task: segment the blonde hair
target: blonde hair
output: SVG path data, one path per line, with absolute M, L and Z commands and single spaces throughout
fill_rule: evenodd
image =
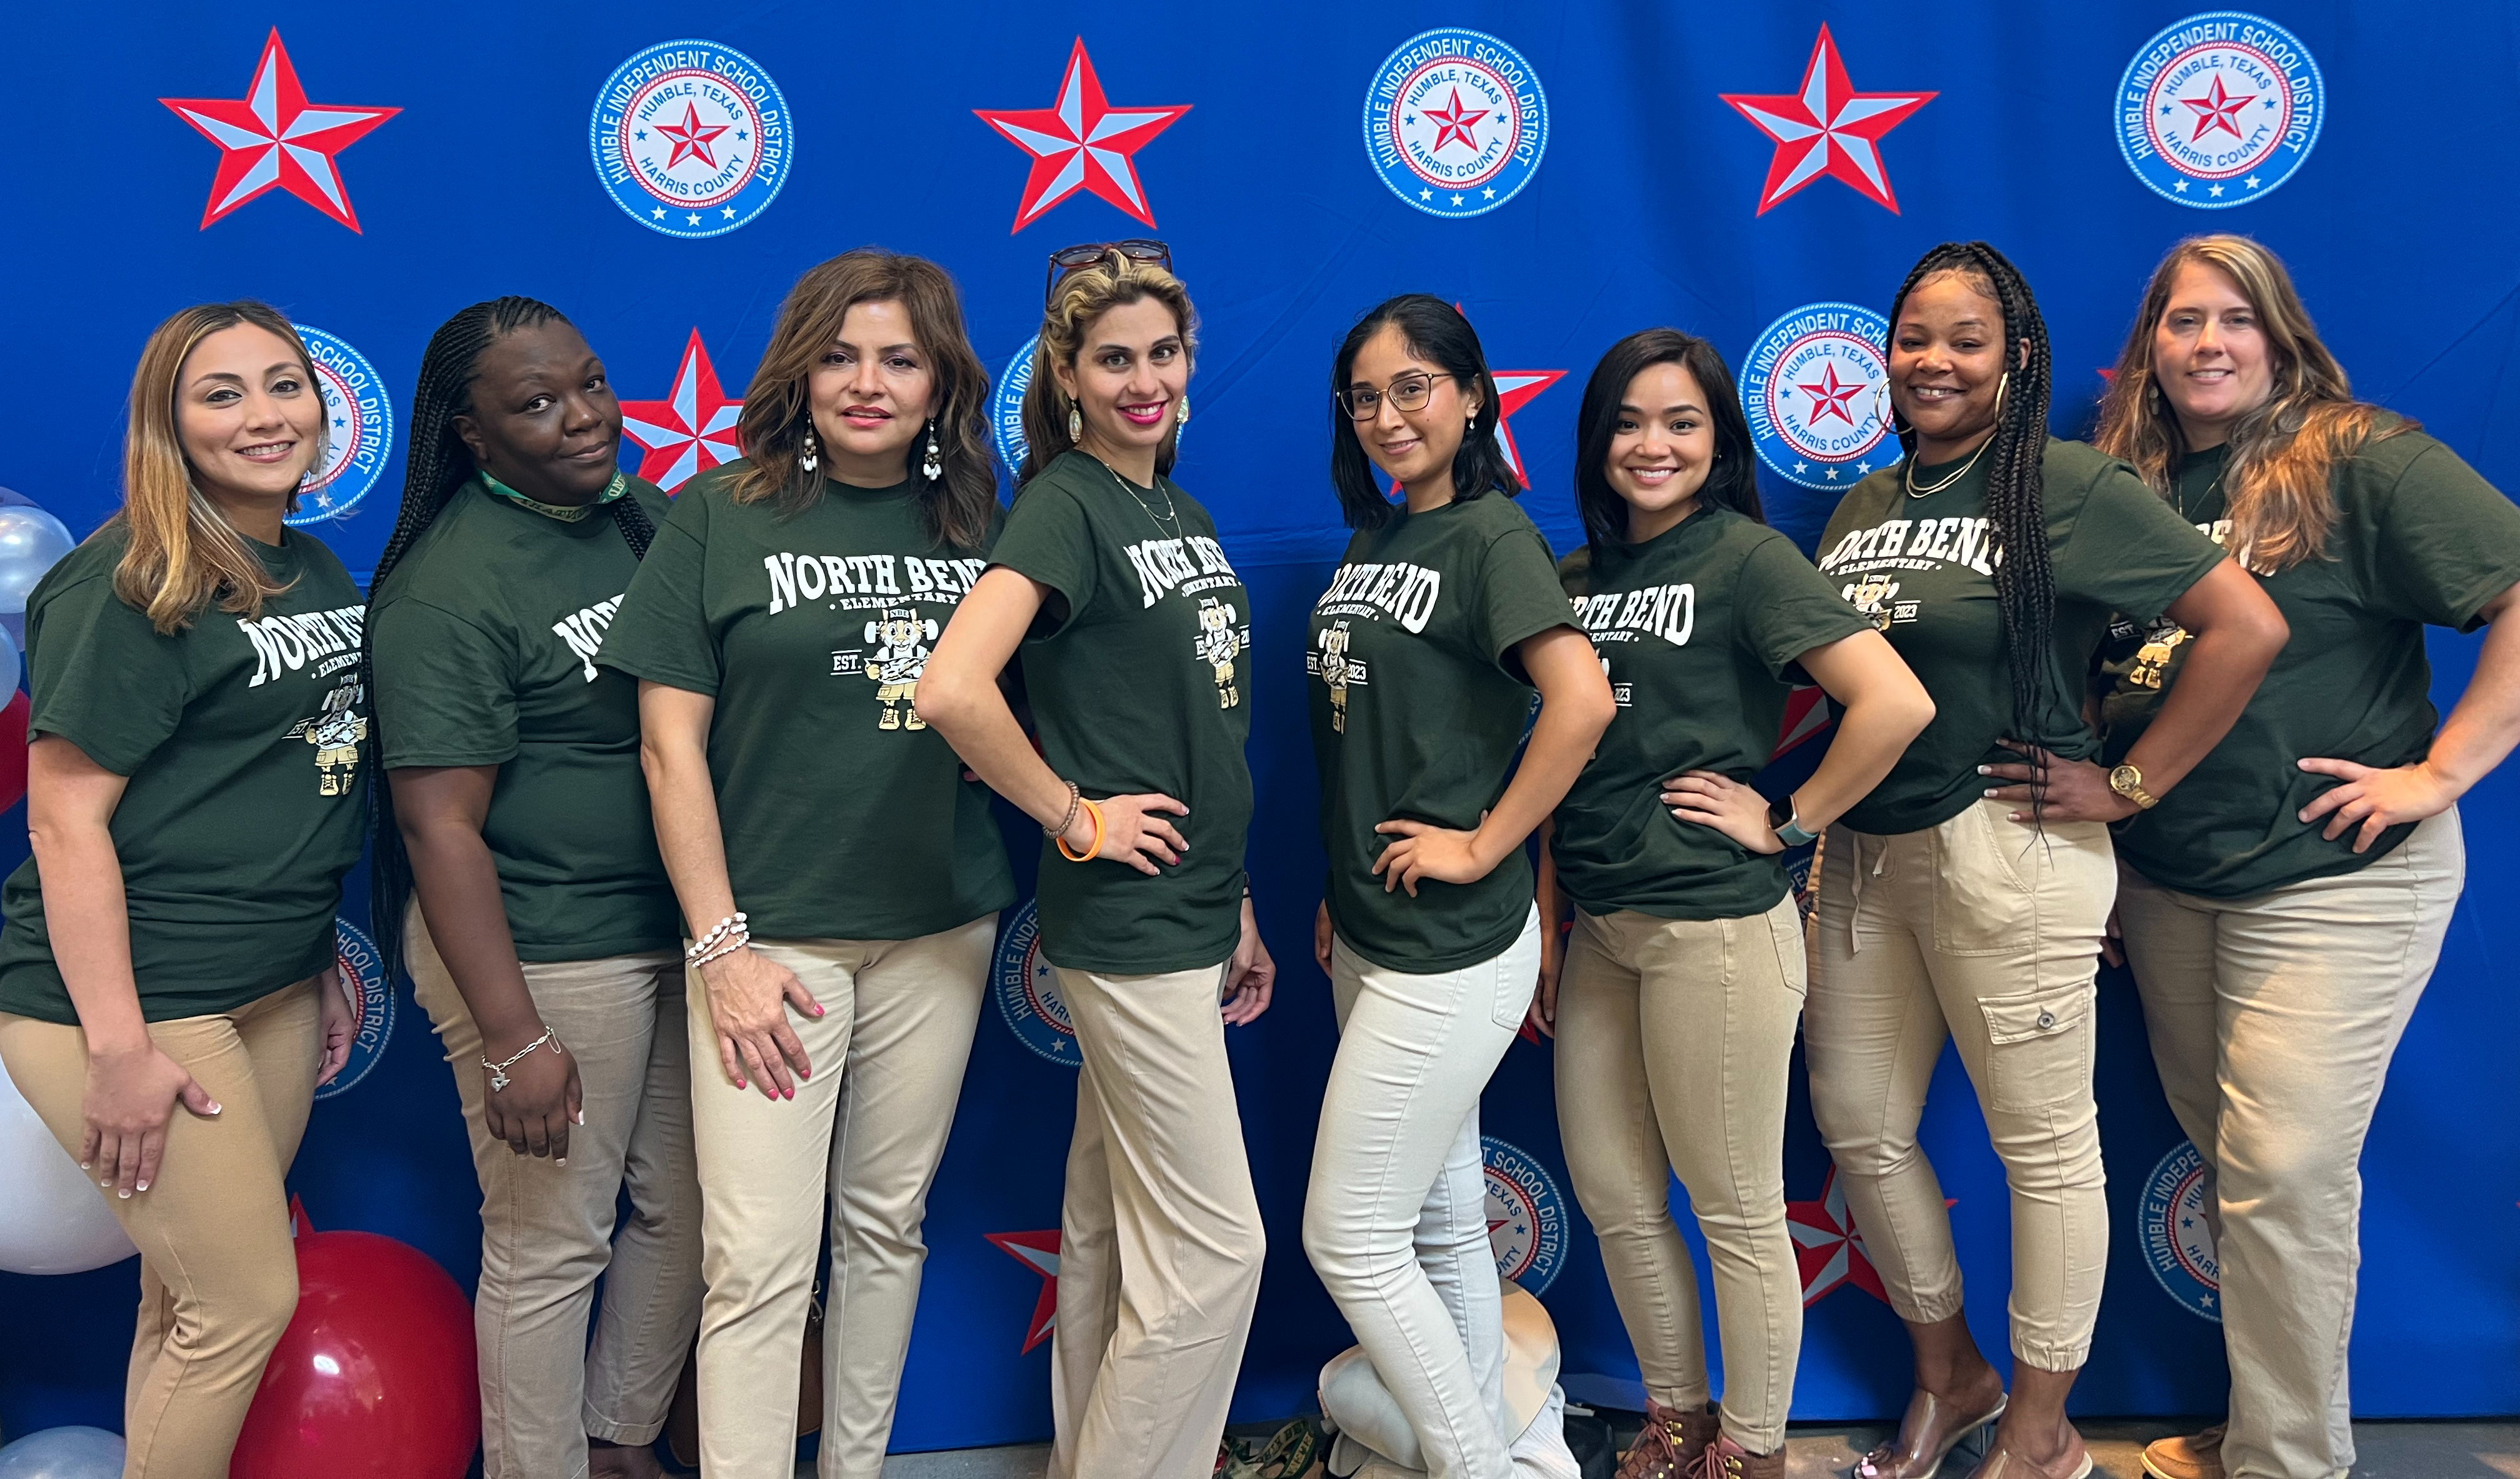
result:
M 810 377 L 822 356 L 838 336 L 849 308 L 864 302 L 896 301 L 903 306 L 918 343 L 931 363 L 939 392 L 934 422 L 942 476 L 923 483 L 918 500 L 927 535 L 945 545 L 975 550 L 985 541 L 998 491 L 986 428 L 990 378 L 968 342 L 958 292 L 951 276 L 931 260 L 864 246 L 820 263 L 800 277 L 788 295 L 744 399 L 738 429 L 749 465 L 728 490 L 734 502 L 747 504 L 775 498 L 784 514 L 799 512 L 820 497 L 822 478 L 804 473 L 800 461 L 810 421 Z M 924 456 L 925 438 L 915 438 L 905 456 L 904 475 Z
M 221 510 L 196 487 L 178 425 L 176 406 L 184 364 L 204 337 L 248 324 L 279 337 L 296 353 L 310 393 L 320 394 L 320 384 L 303 341 L 286 316 L 260 300 L 243 300 L 187 307 L 157 327 L 143 349 L 132 384 L 124 458 L 122 507 L 97 533 L 120 528 L 127 544 L 113 576 L 116 597 L 146 614 L 160 635 L 174 635 L 215 602 L 221 609 L 248 618 L 259 617 L 263 602 L 290 588 L 273 579 Z M 320 468 L 328 443 L 325 418 L 318 417 L 315 466 Z
M 2180 270 L 2194 263 L 2226 273 L 2254 310 L 2267 346 L 2272 384 L 2268 400 L 2232 423 L 2223 482 L 2231 525 L 2230 548 L 2245 566 L 2267 575 L 2325 555 L 2326 540 L 2337 515 L 2329 480 L 2335 465 L 2371 441 L 2419 428 L 2408 419 L 2378 426 L 2382 409 L 2353 398 L 2346 371 L 2321 341 L 2281 259 L 2252 238 L 2217 233 L 2182 240 L 2164 257 L 2153 275 L 2102 403 L 2094 446 L 2131 464 L 2156 492 L 2169 496 L 2173 470 L 2187 451 L 2180 424 L 2154 375 L 2153 342 Z
M 1058 282 L 1044 314 L 1021 416 L 1027 453 L 1016 481 L 1025 483 L 1059 455 L 1075 447 L 1066 421 L 1074 403 L 1058 386 L 1053 367 L 1075 365 L 1090 327 L 1109 309 L 1152 298 L 1167 306 L 1175 318 L 1185 354 L 1194 362 L 1197 319 L 1186 287 L 1171 272 L 1153 263 L 1132 259 L 1114 247 L 1098 264 L 1070 272 Z M 1155 471 L 1167 474 L 1177 460 L 1178 423 L 1167 430 L 1156 456 Z

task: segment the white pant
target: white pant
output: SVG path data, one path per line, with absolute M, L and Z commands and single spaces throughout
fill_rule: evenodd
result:
M 1342 1033 L 1323 1104 L 1302 1233 L 1311 1262 L 1414 1430 L 1431 1479 L 1509 1479 L 1513 1471 L 1503 1390 L 1504 1347 L 1500 1287 L 1488 1233 L 1478 1117 L 1479 1095 L 1514 1038 L 1532 996 L 1540 961 L 1540 923 L 1535 907 L 1517 942 L 1490 961 L 1435 974 L 1412 974 L 1376 966 L 1334 940 L 1330 975 Z
M 2233 1479 L 2325 1479 L 2355 1463 L 2347 1366 L 2359 1259 L 2360 1158 L 2394 1052 L 2435 966 L 2463 881 L 2464 850 L 2456 808 L 2425 821 L 2393 852 L 2352 874 L 2295 883 L 2245 899 L 2211 899 L 2165 889 L 2126 870 L 2118 912 L 2166 1097 L 2211 1172 L 2206 1208 L 2216 1240 L 2230 1391 L 2223 1462 Z

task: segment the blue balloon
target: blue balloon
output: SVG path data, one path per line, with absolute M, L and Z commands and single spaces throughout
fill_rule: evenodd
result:
M 90 1426 L 62 1426 L 35 1432 L 0 1448 L 0 1479 L 119 1479 L 123 1472 L 126 1447 L 123 1437 Z
M 0 506 L 0 612 L 23 612 L 28 596 L 42 576 L 77 544 L 68 528 L 56 516 L 32 505 Z

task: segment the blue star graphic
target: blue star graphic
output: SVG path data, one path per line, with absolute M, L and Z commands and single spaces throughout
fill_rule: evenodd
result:
M 648 136 L 646 130 L 642 129 L 640 130 L 634 130 L 634 139 L 640 141 L 644 142 Z

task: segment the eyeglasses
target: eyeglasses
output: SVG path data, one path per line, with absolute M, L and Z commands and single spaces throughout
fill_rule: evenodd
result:
M 1169 271 L 1171 266 L 1170 248 L 1166 243 L 1148 239 L 1132 239 L 1119 242 L 1081 244 L 1060 248 L 1051 253 L 1045 288 L 1045 308 L 1049 306 L 1061 280 L 1070 273 L 1100 265 L 1114 251 L 1131 261 L 1150 263 Z
M 1334 398 L 1350 419 L 1361 422 L 1372 420 L 1386 397 L 1395 408 L 1404 412 L 1413 412 L 1423 408 L 1429 401 L 1436 381 L 1457 379 L 1449 374 L 1436 375 L 1416 371 L 1398 377 L 1385 387 L 1350 386 L 1334 391 Z

